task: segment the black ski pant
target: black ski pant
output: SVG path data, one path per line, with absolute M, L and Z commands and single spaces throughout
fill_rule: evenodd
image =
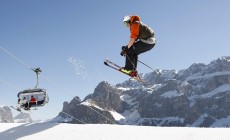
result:
M 150 50 L 156 45 L 154 44 L 147 44 L 140 41 L 136 41 L 138 42 L 135 42 L 131 48 L 130 47 L 128 51 L 127 52 L 126 61 L 125 68 L 123 69 L 130 70 L 136 70 L 137 66 L 138 56 L 140 54 Z
M 21 105 L 24 106 L 26 108 L 28 108 L 29 104 L 28 106 L 28 102 L 24 104 Z

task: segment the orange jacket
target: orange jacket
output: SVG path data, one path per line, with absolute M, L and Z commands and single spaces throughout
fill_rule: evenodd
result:
M 136 21 L 140 21 L 140 17 L 138 16 L 132 16 L 130 22 L 131 26 L 130 24 L 130 34 L 131 32 L 130 38 L 135 38 L 136 39 L 137 38 L 139 34 L 139 29 L 140 31 L 139 27 L 139 23 L 135 22 Z

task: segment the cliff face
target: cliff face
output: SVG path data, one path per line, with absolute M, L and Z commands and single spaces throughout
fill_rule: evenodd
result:
M 122 110 L 122 106 L 118 104 L 115 100 L 116 99 L 120 100 L 119 96 L 116 93 L 117 90 L 114 88 L 110 88 L 110 86 L 105 82 L 101 82 L 97 87 L 92 95 L 88 95 L 84 101 L 81 101 L 79 97 L 75 97 L 70 103 L 66 102 L 64 102 L 62 112 L 59 113 L 59 117 L 66 118 L 71 118 L 70 121 L 72 123 L 80 123 L 84 122 L 89 123 L 114 123 L 115 121 L 113 117 L 108 110 L 113 109 L 113 108 L 118 110 L 119 111 L 124 111 Z

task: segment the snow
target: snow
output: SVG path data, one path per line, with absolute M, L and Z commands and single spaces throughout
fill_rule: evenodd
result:
M 104 111 L 104 109 L 94 104 L 87 101 L 83 102 L 81 104 L 86 106 L 90 106 L 88 107 L 92 106 L 100 110 Z
M 124 113 L 121 114 L 126 117 L 124 119 L 119 122 L 123 123 L 121 122 L 126 122 L 126 124 L 133 124 L 132 120 L 133 121 L 134 120 L 138 120 L 140 117 L 140 115 L 138 111 L 137 110 L 131 111 L 126 110 Z M 128 122 L 129 121 L 131 122 Z
M 189 126 L 193 127 L 198 126 L 203 123 L 205 117 L 208 117 L 208 114 L 204 113 L 206 114 L 199 115 L 201 116 L 191 125 Z
M 189 85 L 189 83 L 185 81 L 184 80 L 181 84 L 181 86 L 185 86 Z
M 223 56 L 218 59 L 223 60 L 230 62 L 230 57 L 228 56 Z
M 211 127 L 217 127 L 226 126 L 230 126 L 230 116 L 228 116 L 228 117 L 217 120 L 213 123 Z
M 138 102 L 134 102 L 132 97 L 127 94 L 123 94 L 125 95 L 120 96 L 121 100 L 122 100 L 129 104 L 130 105 L 134 105 Z
M 59 116 L 58 116 L 55 118 L 50 120 L 49 122 L 54 122 L 52 123 L 59 122 L 65 122 L 66 123 L 74 121 L 73 120 L 73 118 L 71 117 L 64 117 L 66 118 Z
M 221 92 L 229 91 L 230 89 L 230 85 L 229 84 L 225 84 L 225 85 L 220 86 L 213 90 L 213 91 L 200 95 L 201 98 L 209 98 Z
M 154 92 L 152 91 L 156 91 L 162 87 L 162 85 L 160 84 L 157 84 L 153 85 L 153 86 L 148 88 L 144 88 L 144 90 L 151 94 Z
M 161 97 L 166 98 L 171 98 L 181 96 L 183 94 L 178 94 L 178 93 L 175 89 L 174 91 L 170 91 L 166 92 L 165 93 L 161 95 Z
M 205 93 L 201 95 L 194 95 L 187 98 L 190 100 L 190 107 L 191 107 L 196 103 L 196 99 L 199 98 L 205 98 L 203 99 L 207 98 L 211 98 L 211 97 L 216 95 L 217 94 L 222 93 L 220 92 L 225 92 L 230 90 L 230 85 L 229 84 L 225 84 L 221 86 L 220 86 L 213 90 L 207 93 Z
M 125 101 L 130 99 L 132 97 L 127 94 L 125 94 L 120 96 L 121 100 Z
M 230 72 L 228 71 L 224 71 L 226 72 L 216 72 L 209 74 L 207 74 L 203 76 L 199 76 L 198 77 L 199 73 L 197 74 L 193 74 L 195 75 L 190 76 L 187 78 L 186 78 L 185 82 L 192 80 L 201 79 L 207 79 L 215 76 L 219 76 L 230 75 Z
M 119 90 L 126 91 L 130 90 L 131 88 L 118 87 L 117 89 Z
M 125 118 L 125 117 L 115 111 L 109 111 L 115 120 L 118 121 Z
M 98 124 L 69 124 L 49 123 L 33 123 L 29 124 L 17 123 L 0 123 L 0 140 L 39 140 L 43 139 L 56 140 L 128 140 L 126 139 L 135 140 L 229 140 L 230 137 L 229 128 L 202 128 L 180 127 L 161 127 L 139 126 L 118 125 Z
M 119 120 L 124 119 L 124 116 L 123 116 L 115 111 L 113 110 L 108 110 L 114 118 L 115 120 Z M 88 107 L 92 106 L 101 110 L 104 111 L 104 109 L 96 105 L 86 101 L 84 102 L 81 103 L 81 104 L 86 106 L 90 106 Z

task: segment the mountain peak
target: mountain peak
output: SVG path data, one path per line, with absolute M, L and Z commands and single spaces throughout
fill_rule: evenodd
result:
M 10 123 L 14 122 L 12 113 L 10 107 L 6 106 L 0 106 L 0 124 L 1 122 L 6 123 Z

